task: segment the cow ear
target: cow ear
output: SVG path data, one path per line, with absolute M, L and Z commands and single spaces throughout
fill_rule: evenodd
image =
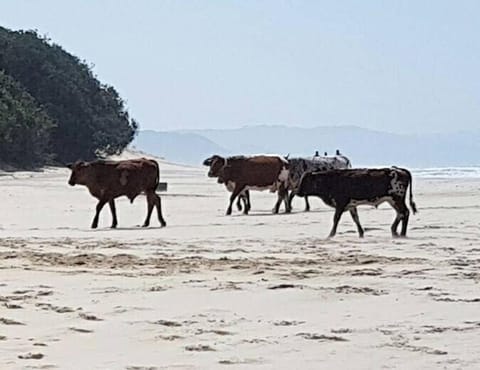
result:
M 66 167 L 72 170 L 73 168 L 73 163 L 69 163 L 65 166 L 68 166 Z

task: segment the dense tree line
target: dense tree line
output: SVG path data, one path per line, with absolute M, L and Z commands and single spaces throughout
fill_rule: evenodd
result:
M 113 87 L 102 84 L 98 81 L 87 64 L 33 31 L 11 31 L 0 27 L 0 70 L 2 74 L 0 80 L 0 162 L 22 165 L 32 164 L 42 164 L 48 161 L 63 163 L 71 162 L 79 159 L 90 160 L 96 157 L 118 153 L 132 141 L 138 128 L 137 122 L 130 118 L 123 101 Z
M 14 80 L 0 71 L 0 162 L 18 165 L 24 167 L 34 167 L 42 164 L 51 159 L 48 146 L 49 140 L 49 133 L 55 126 L 53 122 L 43 110 L 39 106 L 33 97 Z

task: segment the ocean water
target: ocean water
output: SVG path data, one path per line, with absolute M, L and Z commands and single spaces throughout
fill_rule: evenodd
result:
M 437 178 L 441 179 L 456 178 L 480 178 L 480 166 L 473 166 L 469 167 L 446 167 L 424 168 L 410 168 L 412 175 L 416 177 L 427 178 Z

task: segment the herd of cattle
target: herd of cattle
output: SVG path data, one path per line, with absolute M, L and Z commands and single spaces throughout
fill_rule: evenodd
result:
M 336 234 L 337 226 L 343 212 L 349 211 L 361 237 L 365 234 L 358 217 L 357 205 L 371 205 L 376 207 L 383 202 L 389 203 L 396 212 L 396 217 L 391 227 L 392 236 L 399 236 L 397 230 L 401 221 L 400 236 L 406 236 L 408 222 L 410 212 L 405 202 L 409 186 L 409 204 L 413 213 L 417 212 L 412 193 L 412 176 L 408 170 L 397 167 L 374 169 L 352 169 L 350 160 L 338 152 L 335 156 L 315 156 L 311 159 L 267 155 L 223 157 L 215 154 L 202 163 L 209 168 L 208 177 L 217 178 L 217 182 L 224 185 L 231 194 L 226 214 L 230 215 L 236 198 L 238 209 L 247 215 L 251 208 L 250 197 L 250 190 L 269 190 L 278 194 L 273 210 L 277 214 L 283 200 L 286 213 L 291 212 L 291 204 L 294 196 L 305 197 L 305 211 L 310 209 L 308 196 L 319 196 L 324 203 L 335 209 L 333 226 L 330 233 L 330 238 Z M 152 210 L 156 207 L 161 226 L 167 226 L 162 214 L 160 197 L 155 193 L 160 180 L 158 163 L 153 160 L 142 158 L 133 160 L 80 162 L 68 166 L 71 170 L 69 185 L 85 185 L 93 196 L 99 200 L 91 227 L 97 228 L 100 211 L 108 202 L 112 215 L 112 229 L 117 226 L 115 198 L 126 195 L 132 202 L 140 193 L 145 193 L 147 200 L 147 214 L 143 227 L 149 226 Z

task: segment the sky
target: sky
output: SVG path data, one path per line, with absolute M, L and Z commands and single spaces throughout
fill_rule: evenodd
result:
M 350 125 L 397 133 L 445 132 L 480 129 L 480 1 L 402 0 L 385 1 L 369 0 L 318 1 L 246 0 L 231 1 L 89 0 L 78 1 L 52 0 L 4 0 L 0 14 L 0 25 L 12 29 L 35 29 L 92 66 L 100 81 L 114 86 L 126 102 L 131 116 L 138 120 L 142 129 L 164 130 L 214 128 L 235 128 L 249 125 L 268 124 L 308 127 Z

